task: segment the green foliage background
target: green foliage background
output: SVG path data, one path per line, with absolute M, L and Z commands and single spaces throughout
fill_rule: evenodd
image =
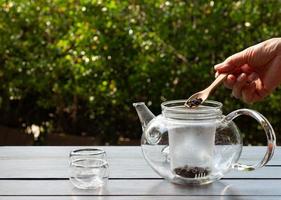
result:
M 137 116 L 132 106 L 132 102 L 145 101 L 157 115 L 160 111 L 160 102 L 167 100 L 185 98 L 208 85 L 214 78 L 213 66 L 232 54 L 249 46 L 270 38 L 280 36 L 281 24 L 281 1 L 270 0 L 238 1 L 211 1 L 195 0 L 191 1 L 177 0 L 171 1 L 157 0 L 153 1 L 119 0 L 104 1 L 100 0 L 27 0 L 7 1 L 0 0 L 0 107 L 1 113 L 0 122 L 5 125 L 24 128 L 32 124 L 40 125 L 42 133 L 40 140 L 43 145 L 47 134 L 63 132 L 69 134 L 96 136 L 100 144 L 117 144 L 121 136 L 135 141 L 140 138 L 141 131 Z M 222 87 L 211 97 L 224 103 L 224 113 L 243 107 L 255 109 L 262 113 L 270 120 L 278 135 L 281 128 L 281 93 L 279 89 L 263 102 L 252 105 L 246 105 L 230 97 L 230 91 Z M 262 144 L 265 139 L 254 121 L 246 118 L 237 122 L 245 136 L 245 144 Z

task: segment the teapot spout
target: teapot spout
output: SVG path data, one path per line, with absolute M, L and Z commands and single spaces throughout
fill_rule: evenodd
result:
M 144 130 L 147 125 L 155 116 L 148 108 L 145 104 L 144 102 L 136 102 L 138 103 L 133 103 L 133 105 L 135 108 L 137 112 L 140 122 L 141 122 L 142 130 Z

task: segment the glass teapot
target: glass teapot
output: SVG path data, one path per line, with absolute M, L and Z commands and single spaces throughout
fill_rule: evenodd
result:
M 232 112 L 226 116 L 221 113 L 222 103 L 214 101 L 206 101 L 197 108 L 187 108 L 184 106 L 185 100 L 175 100 L 165 102 L 161 104 L 162 114 L 155 117 L 143 102 L 133 104 L 138 114 L 142 126 L 143 132 L 141 142 L 142 151 L 145 159 L 155 172 L 156 172 L 162 177 L 172 182 L 180 184 L 208 184 L 223 177 L 230 169 L 234 169 L 242 171 L 250 171 L 264 166 L 272 158 L 276 143 L 275 134 L 273 128 L 265 117 L 256 111 L 248 109 L 240 109 Z M 267 138 L 267 150 L 262 160 L 258 163 L 254 165 L 247 165 L 238 163 L 239 158 L 242 150 L 243 144 L 238 128 L 232 120 L 241 115 L 247 115 L 252 117 L 262 126 Z

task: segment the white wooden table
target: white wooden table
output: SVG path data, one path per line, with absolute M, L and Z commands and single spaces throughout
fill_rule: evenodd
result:
M 206 199 L 210 200 L 241 199 L 281 199 L 281 148 L 277 148 L 273 158 L 266 167 L 252 172 L 232 172 L 228 174 L 221 180 L 209 185 L 201 186 L 183 186 L 170 183 L 164 180 L 160 177 L 148 166 L 143 158 L 140 147 L 101 147 L 107 152 L 110 168 L 110 178 L 106 187 L 99 190 L 81 190 L 74 188 L 68 179 L 68 155 L 71 150 L 78 147 L 0 147 L 0 199 L 7 200 L 42 200 L 51 199 L 60 200 L 73 199 L 78 200 L 103 199 L 110 200 L 114 199 L 121 200 L 127 200 L 131 199 L 142 200 L 152 199 L 159 200 L 165 200 L 169 199 L 178 200 L 202 200 Z M 244 147 L 240 162 L 247 162 L 244 160 L 249 160 L 248 164 L 255 161 L 263 156 L 265 147 Z

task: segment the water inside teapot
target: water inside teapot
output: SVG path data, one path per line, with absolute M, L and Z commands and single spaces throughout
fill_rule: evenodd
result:
M 189 123 L 185 122 L 185 126 L 173 124 L 169 124 L 169 133 L 168 135 L 169 139 L 171 162 L 171 170 L 178 175 L 187 178 L 194 178 L 198 176 L 207 176 L 209 173 L 213 164 L 213 154 L 215 142 L 215 138 L 216 124 L 214 121 L 207 121 L 203 122 L 193 122 Z

